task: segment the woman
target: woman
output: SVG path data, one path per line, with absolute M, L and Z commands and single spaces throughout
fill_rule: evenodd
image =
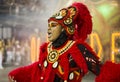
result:
M 120 68 L 120 65 L 117 65 L 110 62 L 108 62 L 104 65 L 100 64 L 99 58 L 96 55 L 90 47 L 85 41 L 87 37 L 87 35 L 91 33 L 92 29 L 92 22 L 90 14 L 87 8 L 84 4 L 80 3 L 75 3 L 70 6 L 71 7 L 61 9 L 60 11 L 48 19 L 48 38 L 50 42 L 46 43 L 41 46 L 40 53 L 39 61 L 32 64 L 31 65 L 19 68 L 9 73 L 9 77 L 11 82 L 80 82 L 82 78 L 88 71 L 89 70 L 95 74 L 96 76 L 97 74 L 96 82 L 118 82 L 120 81 L 119 79 L 120 73 L 116 74 L 115 73 L 110 71 L 108 72 L 109 67 L 114 66 L 114 67 L 110 69 L 116 71 L 115 70 Z

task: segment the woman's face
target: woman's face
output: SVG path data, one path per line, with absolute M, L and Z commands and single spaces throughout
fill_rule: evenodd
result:
M 48 40 L 51 42 L 55 41 L 59 36 L 60 35 L 62 31 L 62 27 L 61 26 L 58 22 L 52 21 L 51 20 L 48 24 Z

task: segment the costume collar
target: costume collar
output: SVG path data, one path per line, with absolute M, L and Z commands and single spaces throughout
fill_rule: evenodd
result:
M 65 31 L 63 31 L 57 39 L 53 42 L 52 41 L 52 46 L 55 48 L 61 47 L 62 46 L 67 42 L 68 36 L 67 36 Z

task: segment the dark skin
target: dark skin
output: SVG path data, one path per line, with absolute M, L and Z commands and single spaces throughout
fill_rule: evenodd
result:
M 48 39 L 50 42 L 54 42 L 59 36 L 63 30 L 63 29 L 59 23 L 54 21 L 50 21 L 48 24 Z

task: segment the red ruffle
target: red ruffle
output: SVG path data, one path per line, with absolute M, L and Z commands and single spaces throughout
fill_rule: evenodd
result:
M 71 5 L 77 8 L 77 15 L 75 20 L 73 21 L 76 26 L 76 27 L 75 30 L 76 28 L 74 35 L 75 33 L 75 37 L 76 41 L 78 39 L 86 40 L 88 34 L 90 34 L 92 30 L 92 18 L 88 9 L 87 6 L 81 3 L 76 2 Z
M 120 64 L 117 64 L 107 61 L 103 66 L 101 69 L 100 75 L 96 77 L 96 78 L 95 82 L 120 82 Z
M 42 64 L 46 56 L 44 55 L 47 55 L 47 47 L 48 43 L 44 43 L 40 48 L 39 60 L 39 64 Z
M 30 65 L 18 68 L 12 71 L 8 74 L 10 77 L 14 77 L 14 81 L 15 80 L 18 82 L 37 82 L 41 79 L 39 79 L 40 74 L 39 76 L 40 72 L 37 70 L 39 70 L 38 66 L 38 62 L 36 62 Z
M 79 49 L 78 50 L 77 44 L 79 44 L 79 42 L 76 42 L 70 50 L 70 54 L 71 54 L 74 60 L 77 64 L 79 67 L 80 68 L 83 70 L 84 74 L 88 72 L 88 68 L 85 60 L 83 56 L 82 55 L 82 54 Z

